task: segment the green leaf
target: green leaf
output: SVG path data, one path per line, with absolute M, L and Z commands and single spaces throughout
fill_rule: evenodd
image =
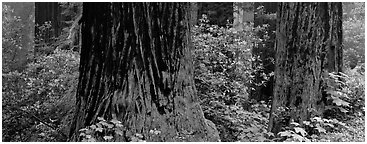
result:
M 334 128 L 334 124 L 328 123 L 325 124 L 325 125 L 330 127 L 333 128 Z
M 120 136 L 123 136 L 124 132 L 123 134 L 123 131 L 119 130 L 116 130 L 115 133 Z
M 319 117 L 315 117 L 311 119 L 314 120 L 318 122 L 322 122 L 322 119 Z
M 307 132 L 302 128 L 298 127 L 294 127 L 294 129 L 296 133 L 300 133 L 303 137 L 307 135 Z
M 290 124 L 295 126 L 299 126 L 300 124 L 296 122 L 291 122 Z
M 263 142 L 267 139 L 263 136 L 259 136 L 261 137 L 257 137 L 257 139 L 259 142 Z
M 93 131 L 89 129 L 85 131 L 86 134 L 90 134 L 94 132 Z
M 107 121 L 102 117 L 97 117 L 97 120 L 102 121 Z
M 100 124 L 107 127 L 109 124 L 107 122 L 103 121 L 102 121 L 98 123 L 100 123 Z
M 255 135 L 252 133 L 247 133 L 246 136 L 249 137 L 253 137 Z
M 116 125 L 117 124 L 121 124 L 121 122 L 116 119 L 111 119 L 113 120 L 109 121 Z
M 267 137 L 274 137 L 274 133 L 270 132 L 265 133 L 269 136 Z
M 93 136 L 90 135 L 85 135 L 86 138 L 89 139 Z
M 248 130 L 249 130 L 254 133 L 256 133 L 260 130 L 259 129 L 253 126 L 253 127 L 248 128 Z
M 303 121 L 303 125 L 304 124 L 307 126 L 311 126 L 312 128 L 311 122 L 309 121 Z
M 117 125 L 116 123 L 116 127 L 121 127 L 119 128 L 123 127 L 123 125 L 118 123 Z
M 103 128 L 99 127 L 95 129 L 95 131 L 102 132 L 103 130 Z
M 113 136 L 104 136 L 103 138 L 106 140 L 110 140 L 113 139 Z
M 137 137 L 133 136 L 131 139 L 131 142 L 139 142 L 139 139 Z
M 247 133 L 251 131 L 248 127 L 247 129 L 244 129 L 243 132 Z
M 90 138 L 86 141 L 89 142 L 96 142 L 96 139 L 94 138 Z
M 311 142 L 311 140 L 306 137 L 304 137 L 304 141 L 307 142 Z
M 318 130 L 319 133 L 326 133 L 326 130 L 323 128 L 319 126 L 318 126 L 314 129 Z
M 326 122 L 331 122 L 333 120 L 327 119 L 324 118 L 323 121 Z
M 92 125 L 89 127 L 93 130 L 97 128 L 96 125 Z
M 279 132 L 279 135 L 283 137 L 284 136 L 286 136 L 287 137 L 292 135 L 293 134 L 289 131 L 285 131 L 283 132 Z
M 135 136 L 141 139 L 143 138 L 143 135 L 138 133 L 136 133 Z
M 83 131 L 87 131 L 89 129 L 86 128 L 81 129 L 79 130 L 80 132 Z
M 153 133 L 157 135 L 161 133 L 161 131 L 157 130 Z
M 341 107 L 338 107 L 341 112 L 346 113 L 349 111 Z
M 334 98 L 333 99 L 333 103 L 334 103 L 338 106 L 349 106 L 349 103 L 344 101 L 344 100 L 339 99 L 341 98 L 336 97 Z
M 113 128 L 115 126 L 112 124 L 107 124 L 108 129 L 109 128 Z
M 296 134 L 292 134 L 292 138 L 300 142 L 302 142 L 304 139 L 305 138 L 300 135 Z
M 346 124 L 342 122 L 338 122 L 338 124 L 342 126 L 346 126 Z
M 87 134 L 83 133 L 80 133 L 79 137 L 80 136 L 85 136 Z
M 343 95 L 339 92 L 332 89 L 330 89 L 326 91 L 328 95 L 329 94 L 332 95 L 334 97 L 342 97 Z

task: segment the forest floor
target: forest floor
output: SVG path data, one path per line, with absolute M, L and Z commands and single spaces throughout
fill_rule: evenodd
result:
M 365 117 L 363 116 L 359 117 L 357 117 L 353 119 L 346 122 L 346 126 L 349 128 L 344 130 L 346 131 L 338 132 L 329 132 L 320 136 L 322 140 L 319 141 L 332 142 L 365 142 Z

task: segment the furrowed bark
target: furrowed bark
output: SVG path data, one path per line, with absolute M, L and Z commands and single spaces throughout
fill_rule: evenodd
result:
M 190 14 L 189 3 L 83 3 L 82 41 L 80 75 L 77 94 L 77 109 L 70 136 L 72 141 L 80 141 L 78 130 L 96 122 L 96 117 L 103 117 L 109 120 L 115 118 L 123 123 L 126 128 L 126 136 L 116 137 L 115 141 L 128 141 L 128 135 L 138 133 L 143 134 L 145 140 L 150 141 L 214 141 L 218 140 L 215 134 L 215 130 L 211 129 L 205 121 L 196 93 L 193 78 L 193 72 L 191 51 L 193 48 L 190 42 L 190 27 L 189 20 Z M 148 132 L 155 129 L 162 132 L 158 135 L 153 135 Z
M 341 27 L 341 3 L 279 3 L 277 16 L 278 20 L 276 35 L 277 42 L 276 51 L 275 85 L 269 124 L 269 131 L 277 133 L 292 121 L 300 123 L 314 116 L 322 116 L 324 109 L 324 104 L 325 94 L 323 94 L 324 87 L 323 77 L 328 72 L 336 71 L 337 72 L 341 71 L 342 64 Z

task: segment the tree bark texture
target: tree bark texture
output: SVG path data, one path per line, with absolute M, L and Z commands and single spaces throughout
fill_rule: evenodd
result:
M 276 133 L 280 131 L 283 126 L 287 125 L 292 121 L 298 122 L 302 124 L 301 122 L 317 115 L 322 116 L 324 106 L 325 94 L 323 94 L 324 84 L 322 80 L 325 73 L 332 71 L 341 71 L 342 62 L 341 29 L 341 21 L 342 13 L 341 3 L 280 3 L 278 7 L 277 17 L 278 21 L 277 23 L 276 38 L 277 39 L 276 50 L 275 85 L 269 124 L 269 130 Z
M 80 66 L 80 74 L 77 95 L 77 105 L 75 116 L 70 135 L 72 141 L 80 141 L 78 130 L 95 123 L 97 117 L 103 117 L 108 120 L 115 118 L 123 123 L 126 128 L 125 136 L 129 133 L 138 133 L 143 135 L 146 141 L 217 141 L 219 137 L 217 131 L 204 118 L 194 86 L 193 75 L 193 64 L 191 52 L 193 48 L 190 42 L 190 3 L 83 3 L 82 30 L 82 44 Z M 153 135 L 148 132 L 155 129 L 162 132 L 158 135 Z M 126 137 L 120 136 L 114 141 L 129 141 Z
M 51 29 L 42 36 L 42 37 L 45 41 L 46 42 L 50 42 L 51 38 L 59 36 L 61 32 L 60 23 L 61 13 L 61 9 L 58 3 L 56 2 L 36 2 L 35 5 L 35 22 L 36 24 L 41 25 L 45 23 L 46 22 L 51 21 L 52 29 Z M 35 29 L 36 34 L 39 34 L 39 30 L 37 26 Z

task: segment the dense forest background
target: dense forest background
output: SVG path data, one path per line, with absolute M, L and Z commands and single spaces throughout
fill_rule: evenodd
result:
M 272 101 L 274 85 L 276 28 L 277 8 L 278 3 L 192 3 L 191 16 L 191 41 L 194 48 L 193 55 L 194 79 L 197 92 L 205 118 L 211 121 L 219 132 L 220 140 L 229 142 L 238 141 L 246 142 L 251 141 L 329 141 L 346 142 L 365 141 L 365 115 L 364 70 L 365 58 L 364 54 L 365 38 L 365 3 L 342 3 L 343 72 L 336 74 L 331 72 L 325 79 L 329 87 L 327 101 L 328 105 L 322 117 L 316 116 L 301 123 L 293 122 L 276 134 L 268 130 L 269 117 Z M 61 3 L 3 3 L 2 10 L 2 141 L 48 141 L 67 141 L 70 128 L 76 107 L 75 103 L 79 74 L 81 43 L 80 21 L 82 13 L 82 3 L 59 2 Z M 99 131 L 114 131 L 103 119 L 99 119 L 104 128 L 96 130 L 96 126 L 84 129 L 83 141 L 93 141 L 95 135 L 85 132 L 92 130 Z M 129 141 L 144 141 L 143 135 L 137 133 L 129 138 Z M 113 138 L 106 133 L 102 140 L 109 141 Z M 152 130 L 153 134 L 160 135 L 160 130 Z

